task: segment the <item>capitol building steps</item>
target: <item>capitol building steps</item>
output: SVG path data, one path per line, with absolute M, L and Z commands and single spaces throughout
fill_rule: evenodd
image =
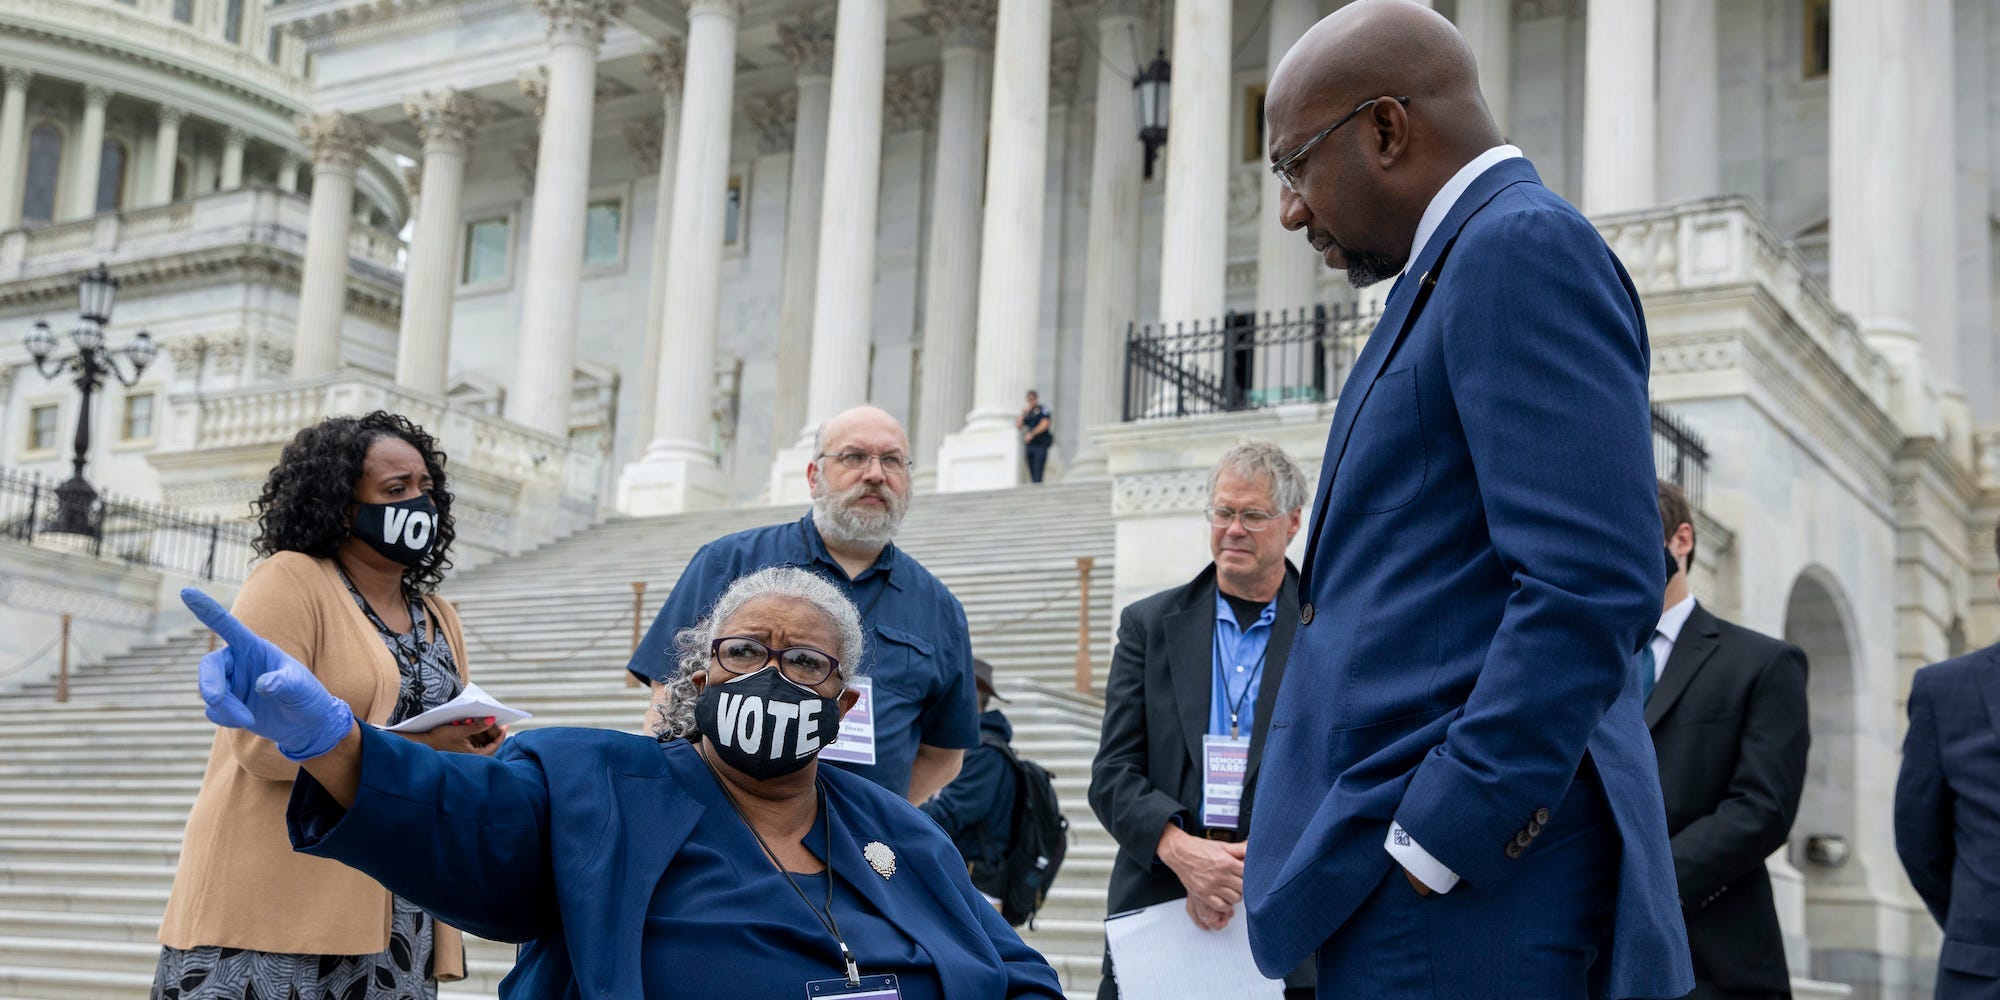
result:
M 75 671 L 69 704 L 54 704 L 52 684 L 29 685 L 0 694 L 0 1000 L 114 1000 L 145 997 L 157 952 L 155 933 L 171 883 L 184 825 L 214 735 L 194 687 L 195 662 L 210 647 L 207 633 L 190 628 Z M 1020 754 L 1049 767 L 1074 834 L 1067 863 L 1028 940 L 1058 968 L 1071 997 L 1094 996 L 1100 968 L 1105 890 L 1116 846 L 1092 817 L 1085 797 L 1103 709 L 1100 697 L 1074 692 L 1079 556 L 1090 556 L 1091 658 L 1100 688 L 1113 641 L 1111 490 L 1102 483 L 916 497 L 898 542 L 946 582 L 966 607 L 975 653 L 994 663 Z M 461 610 L 474 677 L 494 695 L 537 714 L 518 728 L 575 725 L 637 730 L 646 693 L 625 685 L 623 670 L 632 646 L 633 581 L 646 582 L 642 620 L 648 622 L 699 545 L 734 530 L 796 518 L 804 507 L 768 507 L 651 518 L 614 518 L 532 551 L 458 574 L 442 590 Z M 508 944 L 468 940 L 469 979 L 444 987 L 443 1000 L 491 999 L 514 957 Z

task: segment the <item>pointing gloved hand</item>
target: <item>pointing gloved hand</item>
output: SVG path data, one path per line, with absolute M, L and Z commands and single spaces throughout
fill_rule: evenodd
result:
M 243 729 L 273 741 L 286 759 L 299 763 L 328 753 L 354 726 L 355 720 L 349 705 L 331 695 L 312 672 L 280 648 L 252 632 L 212 598 L 191 586 L 180 593 L 184 604 L 226 644 L 205 656 L 199 664 L 199 686 L 208 718 L 220 726 Z

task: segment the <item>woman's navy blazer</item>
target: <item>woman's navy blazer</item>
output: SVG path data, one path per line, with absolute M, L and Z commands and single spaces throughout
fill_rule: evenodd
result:
M 492 758 L 439 752 L 363 725 L 361 779 L 354 805 L 344 810 L 302 770 L 287 811 L 294 848 L 352 866 L 452 925 L 486 938 L 523 944 L 515 968 L 499 987 L 505 1000 L 643 997 L 642 936 L 650 900 L 664 872 L 707 809 L 682 784 L 667 755 L 694 753 L 688 745 L 602 730 L 553 728 L 513 736 Z M 831 870 L 932 957 L 945 996 L 967 1000 L 1034 997 L 1063 1000 L 1056 973 L 974 890 L 961 857 L 933 821 L 890 792 L 838 768 L 820 768 L 831 813 Z M 880 879 L 861 853 L 874 840 L 896 851 L 895 876 Z M 803 996 L 802 982 L 768 983 L 770 997 Z

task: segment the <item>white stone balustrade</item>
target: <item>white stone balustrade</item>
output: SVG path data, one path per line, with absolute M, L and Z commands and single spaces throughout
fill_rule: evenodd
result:
M 6 20 L 26 34 L 45 34 L 60 38 L 143 39 L 149 57 L 155 54 L 209 71 L 218 71 L 242 81 L 252 90 L 284 96 L 302 108 L 309 103 L 309 86 L 302 77 L 261 58 L 262 45 L 253 52 L 242 46 L 226 42 L 220 35 L 190 30 L 163 30 L 162 14 L 116 3 L 79 3 L 74 0 L 5 0 Z
M 596 512 L 603 456 L 571 448 L 566 441 L 437 395 L 412 391 L 383 376 L 350 370 L 259 386 L 171 396 L 171 437 L 151 459 L 159 470 L 164 502 L 206 514 L 242 517 L 283 445 L 301 429 L 330 415 L 367 413 L 378 409 L 402 414 L 432 434 L 448 456 L 458 533 L 454 564 L 464 568 L 497 555 L 516 553 L 588 523 Z

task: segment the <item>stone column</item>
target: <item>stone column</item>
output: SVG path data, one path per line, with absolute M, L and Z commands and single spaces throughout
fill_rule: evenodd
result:
M 300 158 L 288 151 L 282 154 L 276 177 L 277 185 L 281 191 L 288 193 L 296 193 L 299 187 L 298 180 L 300 165 Z
M 1665 203 L 1720 194 L 1720 117 L 1718 35 L 1718 0 L 1672 0 L 1659 8 L 1659 40 L 1660 78 L 1671 83 L 1658 89 L 1659 199 Z
M 1511 79 L 1511 42 L 1513 0 L 1459 0 L 1456 14 L 1457 26 L 1473 52 L 1478 71 L 1479 85 L 1490 112 L 1503 135 L 1510 129 Z
M 619 509 L 633 515 L 661 514 L 715 506 L 726 500 L 726 489 L 711 449 L 717 324 L 720 306 L 721 256 L 733 116 L 737 29 L 742 10 L 741 0 L 695 0 L 689 7 L 686 64 L 664 295 L 672 315 L 666 318 L 651 440 L 642 458 L 624 468 L 619 485 Z
M 1159 319 L 1161 323 L 1218 321 L 1225 308 L 1228 168 L 1230 160 L 1231 51 L 1233 43 L 1230 0 L 1180 0 L 1174 5 L 1172 79 L 1161 248 Z
M 423 141 L 420 181 L 421 202 L 417 209 L 406 267 L 396 375 L 397 383 L 420 392 L 442 396 L 446 390 L 451 324 L 459 254 L 461 205 L 466 149 L 475 129 L 489 118 L 486 107 L 461 91 L 447 89 L 424 93 L 405 102 L 405 108 Z
M 1070 434 L 1079 441 L 1079 452 L 1065 478 L 1101 478 L 1108 473 L 1103 448 L 1088 430 L 1121 419 L 1124 349 L 1129 325 L 1137 321 L 1139 305 L 1139 221 L 1142 177 L 1141 148 L 1136 139 L 1138 126 L 1131 81 L 1097 60 L 1097 83 L 1084 289 L 1082 362 L 1084 391 Z M 1152 5 L 1144 0 L 1104 0 L 1098 11 L 1096 49 L 1112 60 L 1111 65 L 1137 64 L 1141 54 L 1134 40 Z
M 0 71 L 0 83 L 4 83 L 5 93 L 0 99 L 0 232 L 19 226 L 23 197 L 23 170 L 27 140 L 25 118 L 26 99 L 32 72 L 18 67 L 8 67 Z
M 995 40 L 992 105 L 978 294 L 973 408 L 963 429 L 945 438 L 938 459 L 937 490 L 950 492 L 1008 487 L 1021 481 L 1022 440 L 1014 425 L 1023 393 L 1031 387 L 1041 318 L 1041 282 L 1047 161 L 1051 20 L 1050 0 L 1008 0 L 999 10 Z
M 1991 328 L 1995 299 L 1994 244 L 1991 227 L 1995 175 L 2000 159 L 1993 154 L 1996 134 L 1992 117 L 2000 108 L 1979 100 L 1956 100 L 1957 119 L 1958 265 L 1958 362 L 1962 375 L 1961 388 L 1972 409 L 1971 418 L 1981 423 L 2000 418 L 2000 378 Z M 1995 94 L 2000 80 L 1986 54 L 2000 38 L 2000 10 L 1979 4 L 1958 4 L 1954 34 L 1959 41 L 1954 60 L 1959 95 Z
M 546 111 L 542 118 L 520 313 L 520 337 L 514 389 L 508 405 L 510 419 L 558 438 L 567 438 L 576 346 L 575 340 L 590 171 L 597 53 L 607 21 L 617 5 L 616 0 L 536 0 L 551 24 Z
M 921 484 L 935 485 L 937 452 L 948 432 L 960 428 L 972 405 L 972 354 L 975 346 L 979 276 L 980 203 L 984 180 L 986 113 L 990 105 L 990 55 L 995 9 L 993 0 L 928 0 L 927 9 L 932 24 L 942 37 L 936 152 L 925 263 L 924 322 L 922 337 L 923 378 L 919 391 L 914 452 Z
M 661 117 L 627 129 L 626 135 L 642 165 L 641 173 L 656 172 L 655 215 L 652 226 L 648 304 L 634 446 L 634 457 L 644 452 L 657 419 L 657 401 L 649 388 L 657 384 L 664 347 L 666 271 L 671 244 L 671 228 L 680 128 L 682 90 L 686 69 L 684 40 L 671 36 L 662 39 L 658 50 L 646 56 L 647 72 L 662 92 Z
M 1310 251 L 1302 234 L 1287 231 L 1279 220 L 1281 186 L 1267 170 L 1262 178 L 1262 195 L 1256 309 L 1260 317 L 1287 312 L 1295 316 L 1308 309 L 1317 299 L 1317 281 L 1321 263 Z M 1266 77 L 1293 44 L 1318 19 L 1318 0 L 1271 0 Z M 1288 370 L 1282 364 L 1273 370 Z
M 1922 159 L 1932 154 L 1914 141 L 1884 141 L 1883 123 L 1907 119 L 1917 94 L 1915 77 L 1920 70 L 1920 23 L 1898 5 L 1852 1 L 1833 5 L 1831 76 L 1829 87 L 1829 291 L 1838 305 L 1851 314 L 1869 342 L 1906 376 L 1921 377 L 1923 352 L 1917 337 L 1921 211 L 1914 210 L 1908 195 L 1923 181 Z M 1911 408 L 1899 405 L 1899 418 L 1915 415 Z
M 1949 0 L 1926 0 L 1901 5 L 1909 16 L 1918 19 L 1916 62 L 1922 69 L 1913 78 L 1919 133 L 1913 140 L 1924 151 L 1916 190 L 1924 193 L 1913 205 L 1919 212 L 1919 259 L 1927 264 L 1920 269 L 1917 322 L 1928 361 L 1931 383 L 1941 391 L 1956 394 L 1961 390 L 1958 337 L 1958 265 L 1957 226 L 1959 217 L 1957 100 L 1972 99 L 1984 106 L 1993 98 L 1989 92 L 1961 96 L 1957 90 L 1953 30 L 1956 4 Z M 1981 303 L 1980 328 L 1991 324 L 1990 303 Z M 1990 241 L 1990 220 L 1979 220 Z
M 1593 214 L 1649 208 L 1656 204 L 1655 0 L 1589 0 L 1586 14 L 1585 101 L 1582 208 Z
M 234 190 L 242 186 L 242 177 L 244 154 L 247 141 L 247 134 L 239 128 L 229 127 L 225 133 L 219 180 L 219 190 Z
M 347 277 L 355 175 L 358 165 L 378 136 L 374 128 L 359 118 L 329 111 L 303 121 L 298 131 L 312 152 L 314 182 L 293 349 L 293 376 L 313 376 L 335 371 L 339 365 Z
M 836 39 L 830 88 L 829 136 L 839 136 L 839 143 L 828 142 L 814 297 L 806 422 L 799 441 L 807 446 L 820 421 L 865 399 L 872 328 L 884 97 L 886 0 L 841 0 L 836 10 Z
M 818 253 L 828 147 L 832 64 L 835 38 L 835 10 L 831 5 L 809 9 L 778 23 L 780 44 L 795 69 L 796 107 L 784 236 L 779 326 L 770 446 L 774 455 L 793 445 L 806 421 L 806 399 L 809 380 Z M 793 470 L 803 485 L 803 467 Z
M 172 201 L 178 149 L 179 128 L 185 113 L 180 109 L 162 105 L 159 110 L 150 190 L 143 205 L 163 205 Z M 319 167 L 316 158 L 315 171 Z M 351 170 L 348 177 L 351 183 Z
M 101 170 L 106 108 L 112 92 L 106 88 L 91 83 L 84 88 L 84 108 L 75 143 L 71 148 L 70 155 L 76 158 L 68 208 L 58 218 L 68 219 L 87 218 L 95 214 Z

